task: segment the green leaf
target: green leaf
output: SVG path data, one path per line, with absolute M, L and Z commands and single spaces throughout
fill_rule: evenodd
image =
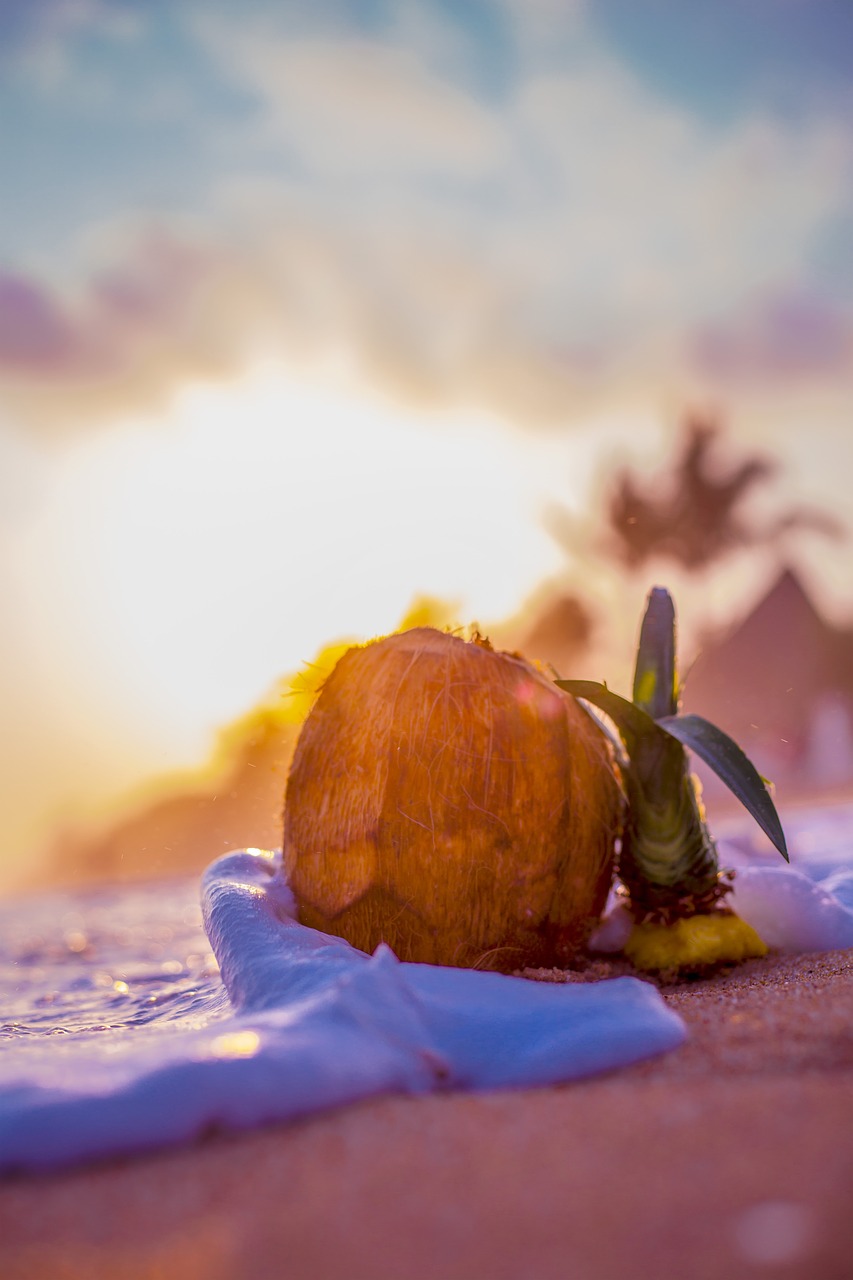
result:
M 645 711 L 608 689 L 606 684 L 583 680 L 556 680 L 557 686 L 575 697 L 584 699 L 605 712 L 616 725 L 622 735 L 630 756 L 638 739 L 656 731 L 656 722 Z
M 695 714 L 661 717 L 656 723 L 709 765 L 745 807 L 785 859 L 789 861 L 785 838 L 777 811 L 758 772 L 737 743 L 715 725 Z
M 642 624 L 637 654 L 633 687 L 633 703 L 656 720 L 677 713 L 677 690 L 674 604 L 668 591 L 661 587 L 656 587 L 650 592 Z

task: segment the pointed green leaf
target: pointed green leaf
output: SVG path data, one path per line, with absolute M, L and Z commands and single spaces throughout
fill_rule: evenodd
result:
M 677 713 L 677 691 L 675 633 L 675 612 L 672 597 L 664 587 L 656 587 L 650 592 L 642 624 L 637 654 L 633 687 L 633 703 L 656 720 Z
M 663 717 L 656 722 L 659 726 L 697 754 L 721 779 L 746 808 L 785 859 L 789 861 L 785 838 L 778 814 L 759 774 L 737 743 L 715 725 L 694 713 L 674 716 Z
M 576 697 L 585 699 L 606 713 L 616 725 L 622 735 L 631 754 L 633 749 L 632 743 L 644 736 L 656 731 L 656 723 L 645 711 L 608 689 L 606 684 L 583 680 L 556 680 L 557 686 Z

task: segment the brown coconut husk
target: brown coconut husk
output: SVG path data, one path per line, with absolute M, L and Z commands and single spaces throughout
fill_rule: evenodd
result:
M 386 941 L 401 959 L 506 971 L 567 963 L 578 953 L 603 907 L 610 883 L 621 810 L 620 792 L 608 743 L 594 722 L 574 701 L 523 659 L 428 628 L 419 628 L 348 650 L 335 667 L 303 727 L 292 762 L 285 804 L 284 866 L 304 924 L 344 937 L 368 953 Z

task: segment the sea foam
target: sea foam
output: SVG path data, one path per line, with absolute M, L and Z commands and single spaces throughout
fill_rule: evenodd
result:
M 44 894 L 0 907 L 0 1171 L 45 1169 L 187 1142 L 211 1130 L 240 1130 L 289 1119 L 384 1093 L 423 1093 L 435 1090 L 520 1088 L 581 1079 L 678 1047 L 685 1028 L 652 985 L 627 977 L 592 983 L 545 984 L 503 975 L 399 962 L 384 945 L 373 956 L 298 924 L 277 854 L 254 850 L 228 854 L 214 862 L 202 880 L 203 931 L 197 903 L 198 887 L 192 880 L 140 886 L 103 886 L 70 894 Z M 775 950 L 806 951 L 853 946 L 853 808 L 848 805 L 801 812 L 785 820 L 796 868 L 785 868 L 742 823 L 720 840 L 721 862 L 736 866 L 734 905 Z M 622 915 L 611 920 L 609 950 L 630 925 Z
M 201 893 L 206 927 L 222 976 L 192 992 L 192 1014 L 137 1018 L 118 1026 L 90 1024 L 71 1035 L 56 1034 L 71 1028 L 46 1024 L 42 1015 L 32 1027 L 19 1015 L 0 1042 L 0 1170 L 50 1168 L 97 1157 L 129 1153 L 184 1142 L 213 1129 L 236 1130 L 288 1119 L 384 1093 L 423 1093 L 434 1090 L 516 1088 L 559 1083 L 622 1067 L 678 1046 L 686 1036 L 683 1025 L 652 986 L 629 977 L 588 984 L 542 984 L 498 974 L 399 962 L 385 945 L 370 957 L 345 942 L 297 924 L 276 854 L 247 850 L 219 858 L 205 874 Z M 77 899 L 78 936 L 86 939 L 86 899 Z M 95 954 L 91 963 L 103 965 L 108 957 Z

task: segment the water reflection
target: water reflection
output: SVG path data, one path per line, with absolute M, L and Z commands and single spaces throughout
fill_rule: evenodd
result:
M 73 1033 L 75 1038 L 108 1031 L 149 1029 L 185 1022 L 188 1027 L 202 1025 L 228 1008 L 217 965 L 201 923 L 197 881 L 193 878 L 168 884 L 102 889 L 83 894 L 50 894 L 0 906 L 0 989 L 3 993 L 0 1039 L 19 1041 Z

